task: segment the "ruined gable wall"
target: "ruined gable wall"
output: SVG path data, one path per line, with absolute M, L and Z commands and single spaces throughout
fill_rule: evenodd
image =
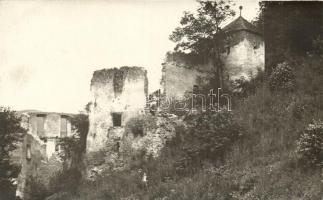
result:
M 57 142 L 56 139 L 61 137 L 61 126 L 62 114 L 58 113 L 41 113 L 42 116 L 43 114 L 44 120 L 44 129 L 43 133 L 38 132 L 37 117 L 40 113 L 30 113 L 29 122 L 30 120 L 29 130 L 29 134 L 30 134 L 36 137 L 42 138 L 46 138 L 46 153 L 48 158 L 50 158 L 55 152 L 55 147 Z M 71 136 L 73 134 L 71 128 L 71 124 L 69 120 L 67 120 L 67 136 Z
M 32 184 L 31 181 L 32 179 L 37 180 L 39 184 L 43 185 L 45 188 L 49 188 L 50 180 L 59 170 L 61 170 L 63 166 L 61 161 L 57 154 L 53 154 L 49 159 L 48 157 L 46 148 L 47 144 L 35 136 L 28 134 L 24 137 L 22 145 L 21 158 L 21 170 L 18 177 L 16 195 L 25 200 L 33 200 L 31 197 L 32 193 L 31 188 Z
M 30 181 L 32 177 L 37 177 L 41 184 L 47 187 L 49 183 L 50 177 L 54 175 L 57 171 L 61 169 L 62 165 L 61 161 L 56 152 L 55 154 L 55 148 L 57 140 L 60 136 L 61 122 L 61 116 L 64 114 L 58 113 L 53 113 L 36 112 L 32 113 L 26 113 L 22 115 L 22 126 L 27 129 L 27 133 L 24 137 L 19 149 L 16 150 L 19 152 L 19 161 L 21 166 L 21 170 L 18 177 L 16 195 L 21 197 L 22 199 L 29 200 L 30 198 Z M 41 114 L 44 118 L 44 131 L 42 135 L 38 135 L 37 128 L 37 115 Z M 67 122 L 67 136 L 73 135 L 74 133 L 71 129 L 71 124 L 69 120 Z
M 222 57 L 225 67 L 224 77 L 233 80 L 240 78 L 242 76 L 249 80 L 250 75 L 255 76 L 257 73 L 257 68 L 264 69 L 264 45 L 263 38 L 259 35 L 250 32 L 244 31 L 238 31 L 231 34 L 231 42 L 229 51 L 223 54 Z
M 28 128 L 30 134 L 40 137 L 60 137 L 61 135 L 61 116 L 64 114 L 56 113 L 29 113 L 30 117 L 29 118 L 29 122 L 30 124 Z M 37 115 L 39 115 L 40 114 L 44 116 L 44 133 L 43 135 L 39 135 L 39 133 L 37 129 Z M 71 128 L 71 124 L 69 120 L 67 122 L 67 136 L 70 136 L 72 133 Z
M 89 132 L 87 140 L 87 152 L 98 151 L 107 146 L 113 140 L 122 137 L 123 131 L 122 126 L 131 118 L 143 113 L 146 105 L 146 100 L 148 87 L 147 72 L 143 68 L 137 67 L 123 67 L 121 68 L 107 69 L 96 71 L 94 72 L 91 83 L 91 91 L 93 98 L 89 116 L 90 123 Z M 112 113 L 122 113 L 121 123 L 121 127 L 113 127 Z

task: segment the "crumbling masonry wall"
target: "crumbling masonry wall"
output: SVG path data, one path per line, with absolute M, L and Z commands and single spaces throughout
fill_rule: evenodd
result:
M 167 62 L 163 64 L 162 75 L 161 85 L 162 89 L 162 93 L 166 98 L 171 99 L 180 99 L 184 97 L 186 91 L 193 91 L 193 86 L 195 85 L 200 86 L 208 84 L 208 80 L 209 80 L 214 76 L 214 72 L 211 71 L 212 68 L 208 66 L 203 68 L 201 67 L 193 67 L 178 63 L 179 62 Z
M 58 155 L 60 149 L 58 144 L 59 138 L 68 137 L 76 133 L 72 130 L 69 118 L 73 115 L 62 113 L 51 113 L 34 111 L 36 112 L 25 112 L 21 113 L 22 119 L 22 126 L 27 129 L 27 133 L 24 137 L 19 149 L 17 149 L 17 153 L 19 153 L 19 162 L 21 166 L 21 170 L 18 177 L 16 195 L 22 199 L 27 200 L 31 199 L 32 194 L 31 187 L 33 183 L 30 181 L 37 179 L 38 183 L 48 188 L 50 178 L 59 170 L 62 168 L 62 163 Z
M 122 138 L 124 131 L 124 125 L 132 118 L 144 113 L 148 89 L 147 71 L 140 67 L 122 67 L 120 68 L 106 69 L 95 71 L 91 81 L 92 105 L 90 106 L 89 121 L 90 122 L 89 133 L 87 139 L 87 152 L 96 152 L 108 147 L 112 147 L 114 145 Z

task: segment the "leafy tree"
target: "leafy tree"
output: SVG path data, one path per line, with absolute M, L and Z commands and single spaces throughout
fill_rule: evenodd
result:
M 266 8 L 266 3 L 264 2 L 259 2 L 259 9 L 257 15 L 253 21 L 252 19 L 252 24 L 259 30 L 263 32 L 264 30 L 264 15 Z
M 17 113 L 13 111 L 8 108 L 0 107 L 0 197 L 2 198 L 9 199 L 13 198 L 14 194 L 14 188 L 12 180 L 14 178 L 16 178 L 19 172 L 19 167 L 13 164 L 10 159 L 10 153 L 14 150 L 18 148 L 17 144 L 21 139 L 23 135 L 26 131 L 21 125 L 21 118 L 17 114 Z
M 176 129 L 176 136 L 174 140 L 168 144 L 177 149 L 176 153 L 179 157 L 176 161 L 175 166 L 177 170 L 184 172 L 196 167 L 199 168 L 205 162 L 211 162 L 215 163 L 224 161 L 226 152 L 231 148 L 234 142 L 243 137 L 244 131 L 242 127 L 234 121 L 232 113 L 226 111 L 216 112 L 211 112 L 207 111 L 199 114 L 191 114 L 184 117 L 185 125 L 179 125 Z
M 89 123 L 88 116 L 85 114 L 78 114 L 71 117 L 72 130 L 76 132 L 76 134 L 71 137 L 62 138 L 60 143 L 62 147 L 63 150 L 61 156 L 65 161 L 69 160 L 71 161 L 70 166 L 72 168 L 77 167 L 82 161 L 86 148 L 86 140 L 89 127 Z
M 232 2 L 229 0 L 224 0 L 208 1 L 200 0 L 199 3 L 200 4 L 196 14 L 189 12 L 185 12 L 180 22 L 180 26 L 176 28 L 170 36 L 170 40 L 176 43 L 175 51 L 188 51 L 194 54 L 203 55 L 201 56 L 211 57 L 214 65 L 220 86 L 222 86 L 222 79 L 223 63 L 220 58 L 222 49 L 224 48 L 225 42 L 225 35 L 223 31 L 221 31 L 221 25 L 230 17 L 234 16 L 235 14 L 234 10 L 231 9 Z

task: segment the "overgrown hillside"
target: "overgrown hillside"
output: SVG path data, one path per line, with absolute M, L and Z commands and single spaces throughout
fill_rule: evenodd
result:
M 66 187 L 56 187 L 60 182 L 53 183 L 52 189 L 44 191 L 47 195 L 37 195 L 42 197 L 47 196 L 46 200 L 105 200 L 109 199 L 138 200 L 256 200 L 284 200 L 288 199 L 303 200 L 321 200 L 323 195 L 322 181 L 323 151 L 323 43 L 322 36 L 314 35 L 306 39 L 306 51 L 299 51 L 300 45 L 286 45 L 286 33 L 292 31 L 279 25 L 280 18 L 274 16 L 276 6 L 285 6 L 281 4 L 272 6 L 268 4 L 263 6 L 264 17 L 274 21 L 267 21 L 270 30 L 277 30 L 271 52 L 266 58 L 266 63 L 270 69 L 249 81 L 239 79 L 233 86 L 237 88 L 233 94 L 234 102 L 233 111 L 210 111 L 193 113 L 184 113 L 175 129 L 176 135 L 163 149 L 160 156 L 156 158 L 149 157 L 145 153 L 133 155 L 131 165 L 122 171 L 115 171 L 107 170 L 103 171 L 94 179 L 88 179 L 84 176 L 82 181 L 73 178 L 74 171 L 63 172 L 59 176 L 64 183 Z M 288 8 L 293 20 L 289 21 L 288 15 L 283 23 L 292 23 L 289 28 L 296 27 L 299 13 L 305 11 Z M 308 15 L 297 28 L 298 34 L 304 27 L 305 22 L 313 17 Z M 291 38 L 289 44 L 296 44 L 299 37 Z M 285 15 L 284 8 L 280 8 L 280 15 Z M 266 45 L 271 42 L 265 41 Z
M 160 157 L 156 159 L 138 156 L 133 161 L 131 166 L 123 171 L 104 171 L 96 180 L 88 181 L 83 181 L 81 185 L 74 185 L 73 192 L 64 189 L 47 199 L 71 200 L 76 199 L 80 200 L 133 199 L 171 199 L 175 200 L 210 199 L 249 199 L 297 199 L 320 200 L 322 196 L 322 180 L 323 121 L 323 103 L 322 99 L 323 69 L 321 65 L 323 58 L 313 54 L 302 58 L 287 60 L 276 67 L 271 76 L 251 81 L 242 85 L 244 89 L 249 91 L 249 96 L 238 99 L 233 112 L 207 112 L 196 114 L 188 114 L 182 117 L 183 122 L 176 127 L 176 137 L 166 145 Z M 142 181 L 145 172 L 147 176 L 147 182 Z

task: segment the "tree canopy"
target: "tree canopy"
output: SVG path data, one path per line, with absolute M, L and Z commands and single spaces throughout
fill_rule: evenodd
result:
M 0 107 L 0 197 L 7 199 L 10 199 L 14 197 L 14 189 L 12 181 L 13 178 L 16 178 L 19 172 L 19 166 L 14 165 L 10 159 L 10 153 L 18 147 L 17 144 L 22 139 L 23 135 L 26 131 L 21 125 L 21 118 L 17 114 L 17 113 L 7 108 Z
M 226 37 L 223 31 L 221 31 L 221 27 L 227 19 L 235 15 L 235 11 L 231 7 L 233 4 L 231 0 L 214 0 L 212 1 L 198 0 L 199 6 L 195 14 L 188 12 L 184 12 L 184 16 L 180 19 L 180 26 L 176 28 L 169 37 L 170 40 L 176 43 L 175 52 L 186 52 L 197 55 L 203 58 L 202 60 L 212 61 L 214 68 L 215 76 L 217 80 L 217 87 L 223 87 L 223 63 L 221 59 L 221 55 L 226 43 Z
M 195 15 L 191 12 L 184 12 L 184 16 L 180 19 L 180 26 L 175 29 L 170 36 L 170 40 L 176 43 L 175 51 L 183 51 L 187 50 L 194 53 L 203 54 L 208 53 L 218 45 L 215 40 L 215 36 L 220 33 L 221 27 L 224 21 L 231 17 L 235 15 L 234 10 L 230 7 L 234 4 L 229 0 L 204 1 L 200 0 L 199 3 L 199 7 Z

